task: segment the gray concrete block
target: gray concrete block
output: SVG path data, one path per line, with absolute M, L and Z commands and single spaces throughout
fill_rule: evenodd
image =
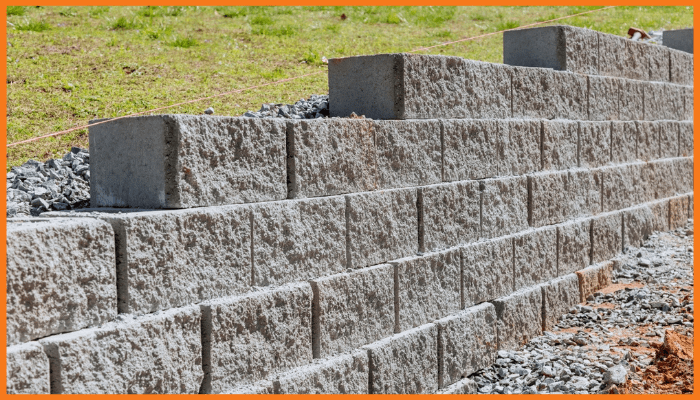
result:
M 670 226 L 669 221 L 669 203 L 667 199 L 662 200 L 649 203 L 648 205 L 652 212 L 653 216 L 653 231 L 668 231 Z
M 438 326 L 438 342 L 439 370 L 438 379 L 440 388 L 444 388 L 480 370 L 485 369 L 494 364 L 497 357 L 497 331 L 496 322 L 497 318 L 495 308 L 491 303 L 484 303 L 462 311 L 457 314 L 439 320 L 434 323 Z
M 679 157 L 686 157 L 693 156 L 694 142 L 694 123 L 691 121 L 683 121 L 679 123 Z
M 591 228 L 591 219 L 577 219 L 557 226 L 557 256 L 558 262 L 557 275 L 560 276 L 571 273 L 584 268 L 590 265 L 591 245 L 590 226 Z
M 688 214 L 688 204 L 689 200 L 687 196 L 677 196 L 669 199 L 669 226 L 670 230 L 672 230 L 683 227 L 686 223 L 689 217 Z
M 678 50 L 670 49 L 670 82 L 682 85 L 693 86 L 694 80 L 693 74 L 694 70 L 694 63 L 693 54 Z
M 373 119 L 475 118 L 502 118 L 510 115 L 510 69 L 506 66 L 452 57 L 401 53 L 329 59 L 329 76 L 330 112 L 332 116 L 347 116 L 353 112 Z
M 498 147 L 501 140 L 509 135 L 509 124 L 502 120 L 478 120 L 448 119 L 442 121 L 444 151 L 443 156 L 443 181 L 455 181 L 471 179 L 479 179 L 498 176 L 499 158 Z
M 381 339 L 393 334 L 395 327 L 395 298 L 394 265 L 384 264 L 313 280 L 310 282 L 314 292 L 313 335 L 313 349 L 315 358 L 323 358 L 335 354 L 347 352 L 358 347 Z
M 341 196 L 263 203 L 251 206 L 253 217 L 253 280 L 252 284 L 257 286 L 279 285 L 338 273 L 346 269 L 346 241 L 345 198 Z
M 12 345 L 51 335 L 103 324 L 117 316 L 117 297 L 114 234 L 108 223 L 93 219 L 28 219 L 23 222 L 8 223 L 7 228 L 7 268 L 6 273 L 7 295 L 7 330 L 6 335 L 7 345 Z
M 622 83 L 621 79 L 609 77 L 591 75 L 587 77 L 588 81 L 588 120 L 593 121 L 619 120 L 619 100 Z
M 663 32 L 663 45 L 671 48 L 683 51 L 689 53 L 693 54 L 693 28 L 686 28 L 688 29 L 669 30 Z
M 199 302 L 220 297 L 242 294 L 251 289 L 251 217 L 250 206 L 240 205 L 231 205 L 179 210 L 160 211 L 111 209 L 85 209 L 79 212 L 51 212 L 43 215 L 99 218 L 111 224 L 115 233 L 117 259 L 118 305 L 120 313 L 143 314 Z
M 611 129 L 611 161 L 614 163 L 623 163 L 632 162 L 636 160 L 637 125 L 634 121 L 613 121 Z
M 640 80 L 648 80 L 649 74 L 648 70 L 649 66 L 647 51 L 649 45 L 642 43 L 632 41 L 622 37 L 602 33 L 598 33 L 599 37 L 598 46 L 599 60 L 598 58 L 599 75 L 626 78 Z
M 611 128 L 612 124 L 609 122 L 590 122 L 584 121 L 579 123 L 580 129 L 579 141 L 580 145 L 579 160 L 579 166 L 583 168 L 595 168 L 611 163 Z
M 460 277 L 461 273 L 460 248 L 453 249 L 424 255 L 405 258 L 392 262 L 395 267 L 396 313 L 396 332 L 404 331 L 427 323 L 454 313 L 461 309 L 461 286 Z
M 620 120 L 644 120 L 644 88 L 647 82 L 627 79 L 621 79 L 620 83 L 619 100 L 618 104 Z
M 100 327 L 54 336 L 41 340 L 51 365 L 51 385 L 53 393 L 71 394 L 164 393 L 198 393 L 204 376 L 202 361 L 201 330 L 201 314 L 198 307 L 193 306 L 135 318 L 123 316 L 120 321 L 108 323 Z
M 436 325 L 431 323 L 393 336 L 364 347 L 368 350 L 370 362 L 369 394 L 410 394 L 433 393 L 438 390 L 438 353 L 437 342 L 438 330 Z
M 640 179 L 643 163 L 630 163 L 616 166 L 602 168 L 601 171 L 603 175 L 603 211 L 608 212 L 623 209 L 644 202 L 640 197 L 644 195 L 640 192 Z
M 582 270 L 576 272 L 579 282 L 579 290 L 581 295 L 580 302 L 585 302 L 587 297 L 604 288 L 612 284 L 612 274 L 614 265 L 612 261 L 606 261 L 588 267 Z
M 584 75 L 538 68 L 513 67 L 512 78 L 513 85 L 512 94 L 512 102 L 513 118 L 529 118 L 586 120 L 588 116 L 587 89 L 587 80 Z
M 694 97 L 693 93 L 694 91 L 693 87 L 683 87 L 681 93 L 683 100 L 684 108 L 684 112 L 681 119 L 684 120 L 688 120 L 692 121 L 694 117 Z
M 578 139 L 579 127 L 578 122 L 574 121 L 556 120 L 543 120 L 542 125 L 542 170 L 562 170 L 572 168 L 578 166 Z
M 300 367 L 288 373 L 283 374 L 274 381 L 275 394 L 368 394 L 369 362 L 367 351 L 363 350 L 357 350 L 352 353 L 342 355 L 326 359 L 316 360 L 310 365 Z
M 512 120 L 508 122 L 508 133 L 501 136 L 499 142 L 499 158 L 498 174 L 502 176 L 513 175 L 522 175 L 540 170 L 542 165 L 541 156 L 541 147 L 542 127 L 540 121 L 524 120 Z
M 659 135 L 660 126 L 658 122 L 654 121 L 636 121 L 635 123 L 637 127 L 637 159 L 645 161 L 651 161 L 659 158 L 660 142 L 660 133 Z
M 374 128 L 372 121 L 364 119 L 332 119 L 328 120 L 304 120 L 287 122 L 287 154 L 288 198 L 300 198 L 325 196 L 374 190 L 378 188 L 377 179 L 377 159 Z
M 670 78 L 670 67 L 669 62 L 670 54 L 670 49 L 664 46 L 647 44 L 646 48 L 648 63 L 648 80 L 653 81 L 668 82 Z
M 273 382 L 266 380 L 262 380 L 253 384 L 247 385 L 243 385 L 226 392 L 225 394 L 275 394 L 274 389 Z
M 666 158 L 677 157 L 679 152 L 679 123 L 676 121 L 658 121 L 659 135 L 659 144 L 660 148 L 659 153 L 659 158 Z
M 580 290 L 578 278 L 576 274 L 570 273 L 541 285 L 543 306 L 543 330 L 551 330 L 558 322 L 561 317 L 568 313 L 569 309 L 580 302 Z
M 628 246 L 641 247 L 644 242 L 654 230 L 654 216 L 651 209 L 646 205 L 642 205 L 624 210 L 623 215 L 624 220 L 623 229 L 623 249 Z
M 377 182 L 378 187 L 384 189 L 418 186 L 438 183 L 442 181 L 441 121 L 437 120 L 413 120 L 409 121 L 374 121 L 374 129 L 376 138 Z
M 21 344 L 7 347 L 6 352 L 6 380 L 7 394 L 50 394 L 50 387 L 49 360 L 44 351 L 42 346 L 36 342 L 29 342 Z
M 611 259 L 615 257 L 622 252 L 622 212 L 614 212 L 597 216 L 593 219 L 591 227 L 591 247 L 592 263 L 597 263 Z
M 691 219 L 693 219 L 694 213 L 694 203 L 693 201 L 694 197 L 694 193 L 688 195 L 689 200 L 688 209 L 688 217 Z
M 573 217 L 585 216 L 599 214 L 602 210 L 602 192 L 603 188 L 602 184 L 603 176 L 603 172 L 599 169 L 579 169 L 570 171 L 569 177 L 571 184 L 571 189 L 569 194 L 570 214 Z
M 644 86 L 644 120 L 680 120 L 684 118 L 685 113 L 684 92 L 686 87 L 669 83 L 647 82 Z
M 224 298 L 211 301 L 201 305 L 203 317 L 210 330 L 204 332 L 205 359 L 204 364 L 209 366 L 202 393 L 227 393 L 242 385 L 250 385 L 261 380 L 268 379 L 276 374 L 310 363 L 312 358 L 311 331 L 312 311 L 312 289 L 308 283 L 298 283 L 277 288 L 273 290 L 265 290 L 245 296 Z M 209 360 L 206 359 L 208 349 Z
M 506 237 L 471 244 L 461 248 L 462 282 L 462 308 L 470 307 L 474 305 L 500 297 L 505 296 L 513 291 L 514 284 L 513 267 L 513 237 Z
M 350 194 L 346 196 L 347 240 L 347 265 L 351 268 L 360 268 L 365 266 L 374 265 L 413 254 L 417 253 L 419 244 L 418 229 L 417 191 L 413 188 L 378 191 L 374 192 Z
M 680 186 L 678 180 L 684 179 L 683 178 L 682 174 L 676 174 L 675 161 L 680 159 L 663 159 L 649 163 L 649 165 L 653 171 L 653 192 L 656 199 L 669 198 L 677 193 L 676 187 Z
M 574 212 L 570 207 L 569 201 L 571 197 L 570 188 L 571 175 L 569 171 L 555 171 L 535 174 L 528 176 L 528 192 L 530 204 L 529 209 L 529 226 L 538 227 L 562 222 L 573 216 Z
M 419 229 L 420 252 L 434 251 L 472 242 L 478 238 L 480 226 L 480 194 L 478 181 L 461 181 L 444 184 L 427 186 L 418 189 Z
M 495 300 L 491 302 L 495 307 L 497 316 L 497 328 L 498 350 L 515 350 L 520 348 L 533 338 L 542 334 L 542 292 L 540 286 L 519 290 L 506 297 Z
M 692 120 L 692 117 L 687 119 L 685 107 L 686 99 L 686 94 L 689 87 L 673 84 L 666 84 L 666 94 L 668 103 L 666 105 L 667 117 L 666 119 L 673 120 L 681 120 L 688 119 Z M 690 89 L 692 92 L 692 87 Z
M 598 40 L 596 31 L 568 26 L 549 26 L 503 32 L 503 55 L 505 64 L 517 66 L 548 68 L 586 74 L 598 75 Z
M 494 238 L 521 231 L 528 228 L 528 198 L 527 177 L 520 176 L 510 178 L 488 179 L 481 181 L 482 189 L 480 238 Z
M 91 181 L 91 207 L 184 208 L 286 199 L 287 195 L 285 156 L 285 122 L 280 120 L 191 115 L 156 115 L 120 119 L 90 127 Z
M 694 174 L 694 157 L 681 157 L 671 160 L 672 165 L 674 180 L 673 179 L 674 184 L 675 194 L 679 194 L 692 193 L 694 188 L 694 182 L 693 178 Z
M 557 227 L 546 227 L 525 232 L 514 237 L 514 289 L 516 290 L 542 283 L 557 277 Z
M 478 388 L 476 382 L 468 378 L 465 378 L 453 384 L 448 386 L 436 393 L 437 394 L 478 394 Z
M 639 187 L 637 192 L 639 201 L 644 202 L 652 201 L 656 199 L 655 176 L 654 163 L 647 162 L 640 165 Z

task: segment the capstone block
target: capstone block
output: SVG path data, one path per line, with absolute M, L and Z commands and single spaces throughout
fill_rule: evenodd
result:
M 385 121 L 374 121 L 374 129 L 376 137 L 377 167 L 377 187 L 384 189 L 419 186 L 438 183 L 442 180 L 441 122 L 437 120 Z
M 677 157 L 679 152 L 679 123 L 676 121 L 658 121 L 659 135 L 659 143 L 660 147 L 659 154 L 659 158 L 668 158 Z
M 128 315 L 118 321 L 108 323 L 99 328 L 93 328 L 54 336 L 41 340 L 51 365 L 52 392 L 64 394 L 112 394 L 123 393 L 142 394 L 183 393 L 198 394 L 204 375 L 202 363 L 201 328 L 201 313 L 197 306 L 184 307 L 133 319 Z
M 483 186 L 482 195 L 480 238 L 494 238 L 528 229 L 528 198 L 527 177 L 521 176 L 511 178 L 489 179 L 480 182 Z
M 649 203 L 649 206 L 652 212 L 653 216 L 653 231 L 669 231 L 670 222 L 669 221 L 669 201 L 666 199 L 662 200 Z
M 682 157 L 686 157 L 693 156 L 694 142 L 694 126 L 693 122 L 681 121 L 683 122 L 679 122 L 679 152 L 678 156 Z
M 513 87 L 512 92 L 513 118 L 531 118 L 584 120 L 588 117 L 587 90 L 587 80 L 585 76 L 568 72 L 556 71 L 538 68 L 512 67 L 512 77 Z
M 659 124 L 654 121 L 636 121 L 637 131 L 637 159 L 645 161 L 651 161 L 659 158 L 660 143 Z
M 554 120 L 543 120 L 542 125 L 542 170 L 563 170 L 576 167 L 578 166 L 578 141 L 579 125 L 577 121 Z
M 591 219 L 582 219 L 567 222 L 561 225 L 557 226 L 558 262 L 558 276 L 568 274 L 584 268 L 590 265 L 591 245 L 590 226 L 591 228 Z
M 476 120 L 448 119 L 442 121 L 444 149 L 443 162 L 444 173 L 443 181 L 455 181 L 471 179 L 479 179 L 498 176 L 499 158 L 498 147 L 501 140 L 509 135 L 509 124 L 502 120 Z
M 627 79 L 620 79 L 619 101 L 618 104 L 620 120 L 630 121 L 631 120 L 644 120 L 644 88 L 647 82 Z
M 210 328 L 210 332 L 206 332 L 203 341 L 208 348 L 210 360 L 205 360 L 205 364 L 209 366 L 208 376 L 203 387 L 203 393 L 227 393 L 242 385 L 251 385 L 258 381 L 268 379 L 277 373 L 288 371 L 311 362 L 312 358 L 311 330 L 312 290 L 308 282 L 278 287 L 273 290 L 264 290 L 244 296 L 217 299 L 201 305 L 203 317 Z
M 694 61 L 692 51 L 689 53 L 682 51 L 673 49 L 669 49 L 670 57 L 670 82 L 682 85 L 693 86 L 694 82 L 693 76 L 694 66 Z
M 542 292 L 540 286 L 519 290 L 506 297 L 495 300 L 491 302 L 495 307 L 497 318 L 497 328 L 498 350 L 515 350 L 526 344 L 533 338 L 542 334 Z
M 579 122 L 580 128 L 580 151 L 579 166 L 585 168 L 595 168 L 611 163 L 611 122 Z
M 383 264 L 317 279 L 310 281 L 314 292 L 313 335 L 313 349 L 315 358 L 323 358 L 335 354 L 346 352 L 372 342 L 376 341 L 393 334 L 395 327 L 395 300 L 394 265 Z
M 514 236 L 514 278 L 515 290 L 535 285 L 552 279 L 557 277 L 557 231 L 556 227 L 546 227 L 528 231 L 518 235 Z
M 462 282 L 462 308 L 470 307 L 477 304 L 505 296 L 513 291 L 514 284 L 513 267 L 513 237 L 506 237 L 471 244 L 461 248 Z
M 672 230 L 683 227 L 686 223 L 689 217 L 688 214 L 688 202 L 689 200 L 687 196 L 678 196 L 669 199 L 669 226 L 670 230 Z
M 6 240 L 7 252 L 6 282 L 7 286 L 7 345 L 12 345 L 51 335 L 102 324 L 117 316 L 117 289 L 116 285 L 114 232 L 109 224 L 95 219 L 63 219 L 28 219 L 23 222 L 8 223 Z
M 568 313 L 569 309 L 580 302 L 580 290 L 578 277 L 575 273 L 571 273 L 541 285 L 543 302 L 543 330 L 551 330 L 558 322 L 561 317 Z
M 196 115 L 155 115 L 119 119 L 90 127 L 91 181 L 91 207 L 186 208 L 287 199 L 285 152 L 285 122 L 280 120 Z
M 444 184 L 434 185 L 418 188 L 419 232 L 420 252 L 434 251 L 472 242 L 478 238 L 480 226 L 480 200 L 479 181 L 460 181 Z
M 379 264 L 391 260 L 417 253 L 419 244 L 418 228 L 417 190 L 412 188 L 363 193 L 346 195 L 348 267 L 353 268 L 360 268 L 366 266 Z
M 522 175 L 535 172 L 540 170 L 542 166 L 541 153 L 542 124 L 538 121 L 528 120 L 512 120 L 508 122 L 508 133 L 501 136 L 499 142 L 499 159 L 498 174 L 502 176 L 513 175 Z
M 592 221 L 591 229 L 592 247 L 591 253 L 592 255 L 591 263 L 597 263 L 614 258 L 622 252 L 622 212 L 614 212 L 595 217 Z
M 598 33 L 599 37 L 598 46 L 598 58 L 599 75 L 617 77 L 640 80 L 648 80 L 649 74 L 648 70 L 649 66 L 647 52 L 647 44 L 632 41 L 622 37 L 602 33 Z
M 612 273 L 614 265 L 612 261 L 606 261 L 588 267 L 582 270 L 575 272 L 578 278 L 581 298 L 580 297 L 580 302 L 585 302 L 587 297 L 594 294 L 595 292 L 612 284 Z
M 281 376 L 274 381 L 274 394 L 368 394 L 369 362 L 367 350 L 358 350 L 351 353 L 342 355 L 327 359 L 315 360 L 311 365 L 303 366 Z
M 279 285 L 338 273 L 346 269 L 346 241 L 345 198 L 341 196 L 264 203 L 252 205 L 253 221 L 253 285 L 258 286 Z
M 686 28 L 688 29 L 668 30 L 663 32 L 663 44 L 668 47 L 689 53 L 693 54 L 693 28 Z
M 414 329 L 400 333 L 367 346 L 371 369 L 369 383 L 370 394 L 410 394 L 435 393 L 438 389 L 438 353 L 437 342 L 438 330 L 435 324 L 430 323 Z
M 377 158 L 374 127 L 372 121 L 364 119 L 321 119 L 308 121 L 304 120 L 287 122 L 287 154 L 288 198 L 318 197 L 374 190 L 378 188 L 377 177 Z
M 619 115 L 618 101 L 620 96 L 621 79 L 609 77 L 588 75 L 588 120 L 593 121 L 619 120 Z
M 396 332 L 404 331 L 427 323 L 451 314 L 461 309 L 461 291 L 460 276 L 461 272 L 460 249 L 456 248 L 449 250 L 406 258 L 391 262 L 395 267 L 396 311 Z
M 496 362 L 497 354 L 497 329 L 496 324 L 497 318 L 495 308 L 491 303 L 484 303 L 462 311 L 458 314 L 441 319 L 435 322 L 438 327 L 439 387 L 443 388 L 457 382 L 461 379 L 478 371 L 489 367 Z
M 469 378 L 465 378 L 441 390 L 436 394 L 478 394 L 478 388 L 476 382 Z
M 624 243 L 624 247 L 630 246 L 637 247 L 641 247 L 644 242 L 654 230 L 654 215 L 650 207 L 646 205 L 631 208 L 624 211 L 624 220 L 623 231 L 624 235 L 623 239 Z
M 637 124 L 633 121 L 613 121 L 611 128 L 611 161 L 614 163 L 626 163 L 636 161 L 637 139 Z
M 7 347 L 6 352 L 7 356 L 6 361 L 6 378 L 7 394 L 50 394 L 50 373 L 49 360 L 44 351 L 42 346 L 36 342 L 28 342 L 21 344 Z

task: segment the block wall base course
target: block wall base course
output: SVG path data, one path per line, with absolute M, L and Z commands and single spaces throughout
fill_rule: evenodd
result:
M 476 372 L 492 365 L 497 357 L 497 343 L 496 312 L 494 306 L 489 303 L 484 303 L 477 306 L 469 308 L 457 314 L 439 320 L 434 323 L 438 326 L 439 387 L 444 388 Z
M 498 350 L 516 350 L 533 338 L 542 334 L 542 292 L 540 286 L 536 286 L 531 288 L 519 290 L 505 297 L 490 302 L 495 306 L 497 317 L 497 326 Z
M 601 215 L 593 218 L 591 228 L 591 263 L 597 263 L 612 259 L 622 252 L 622 238 L 623 234 L 622 229 L 622 212 L 614 212 Z
M 668 199 L 664 199 L 654 202 L 648 203 L 653 215 L 653 231 L 670 231 L 669 210 L 669 203 Z
M 513 291 L 514 284 L 513 257 L 513 237 L 506 237 L 467 245 L 461 248 L 462 282 L 462 308 L 470 307 L 477 304 L 507 295 Z
M 528 198 L 527 177 L 516 177 L 484 180 L 480 182 L 482 189 L 480 238 L 492 238 L 499 237 L 524 230 L 528 228 Z
M 418 189 L 419 229 L 419 252 L 436 251 L 475 241 L 479 237 L 480 217 L 480 200 L 479 181 L 461 181 L 443 184 L 427 186 Z
M 669 199 L 669 228 L 672 230 L 685 226 L 689 217 L 688 214 L 688 206 L 689 200 L 688 196 L 678 196 Z
M 412 394 L 435 393 L 438 389 L 438 354 L 437 343 L 438 329 L 436 325 L 431 323 L 395 335 L 364 347 L 368 351 L 370 368 L 369 383 L 369 394 Z
M 36 342 L 29 342 L 18 345 L 7 347 L 7 365 L 6 376 L 7 394 L 50 394 L 50 389 L 49 360 L 40 344 Z
M 514 290 L 530 287 L 557 277 L 557 227 L 545 227 L 520 233 L 514 236 Z
M 63 219 L 38 219 L 24 222 L 8 223 L 7 228 L 7 344 L 12 345 L 51 335 L 99 325 L 113 319 L 117 314 L 117 296 L 114 234 L 110 225 L 102 221 L 91 219 Z
M 478 388 L 476 382 L 468 378 L 465 378 L 437 392 L 437 394 L 478 394 Z
M 273 384 L 275 394 L 367 394 L 369 378 L 369 358 L 366 350 L 357 350 L 352 353 L 340 355 L 329 359 L 315 360 L 312 364 L 298 368 L 275 379 Z
M 568 274 L 541 285 L 543 301 L 543 330 L 551 330 L 558 322 L 560 317 L 568 313 L 570 308 L 581 302 L 580 288 L 578 278 L 576 274 Z
M 324 358 L 334 354 L 343 353 L 392 335 L 395 329 L 395 298 L 394 265 L 383 264 L 336 275 L 315 279 L 310 282 L 314 292 L 313 307 L 313 349 L 315 358 Z
M 121 119 L 94 126 L 89 129 L 91 158 L 100 161 L 91 163 L 91 207 L 184 208 L 279 200 L 287 198 L 285 151 L 285 122 L 280 120 L 193 115 L 157 115 Z
M 201 335 L 201 316 L 199 308 L 195 306 L 166 311 L 137 318 L 127 315 L 122 317 L 122 322 L 111 322 L 100 327 L 54 336 L 40 340 L 51 364 L 51 392 L 64 394 L 165 393 L 198 393 L 203 377 Z
M 589 296 L 594 294 L 597 291 L 612 284 L 613 261 L 606 261 L 588 267 L 582 270 L 575 272 L 578 278 L 581 298 L 580 297 L 580 302 L 584 302 Z
M 624 210 L 624 235 L 623 239 L 625 248 L 628 246 L 641 247 L 643 243 L 654 231 L 654 215 L 651 208 L 647 205 L 643 205 Z
M 308 283 L 299 283 L 258 292 L 245 296 L 218 299 L 201 306 L 205 320 L 210 321 L 211 331 L 205 333 L 205 347 L 209 343 L 209 349 L 205 349 L 210 355 L 209 365 L 210 369 L 209 387 L 203 387 L 203 393 L 226 393 L 242 385 L 251 385 L 258 381 L 270 378 L 274 374 L 290 370 L 296 367 L 310 363 L 312 358 L 311 329 L 312 290 Z

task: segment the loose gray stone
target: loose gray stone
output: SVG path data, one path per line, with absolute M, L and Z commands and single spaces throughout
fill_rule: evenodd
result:
M 7 394 L 50 394 L 49 360 L 40 344 L 36 342 L 29 342 L 23 344 L 7 347 L 7 364 L 6 376 Z
M 616 365 L 605 372 L 603 376 L 603 380 L 606 384 L 615 385 L 621 385 L 625 383 L 627 379 L 627 372 L 626 368 L 621 365 Z

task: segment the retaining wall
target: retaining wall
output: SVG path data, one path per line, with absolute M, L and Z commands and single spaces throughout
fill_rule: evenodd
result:
M 641 51 L 648 63 L 671 64 L 668 73 L 611 77 L 592 67 L 602 39 L 624 47 L 629 43 L 578 28 L 554 28 L 548 35 L 564 35 L 564 71 L 482 63 L 451 57 L 396 54 L 330 60 L 331 113 L 398 119 L 338 118 L 304 122 L 206 116 L 156 116 L 125 119 L 99 125 L 90 131 L 93 209 L 80 212 L 50 212 L 40 219 L 11 221 L 8 226 L 8 393 L 473 393 L 476 385 L 467 376 L 494 363 L 498 349 L 514 349 L 553 326 L 568 309 L 611 282 L 612 259 L 656 230 L 676 229 L 693 215 L 693 163 L 692 78 L 675 82 L 670 49 L 637 43 L 605 54 L 620 63 Z M 687 61 L 675 74 L 687 74 Z

